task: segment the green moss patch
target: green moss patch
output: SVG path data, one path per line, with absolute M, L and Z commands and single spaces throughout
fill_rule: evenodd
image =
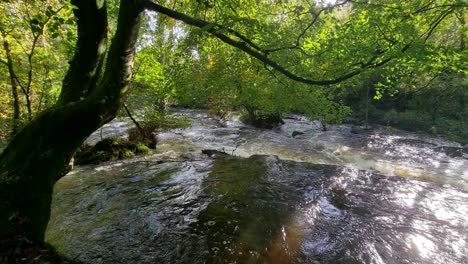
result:
M 106 161 L 116 160 L 130 158 L 140 154 L 147 154 L 151 152 L 151 149 L 146 146 L 145 144 L 137 142 L 132 142 L 125 140 L 117 138 L 106 138 L 99 142 L 94 146 L 84 145 L 79 149 L 75 156 L 75 163 L 79 165 L 88 164 L 95 164 Z

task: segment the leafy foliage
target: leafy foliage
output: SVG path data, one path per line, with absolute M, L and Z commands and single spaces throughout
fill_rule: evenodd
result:
M 1 101 L 0 108 L 2 124 L 0 135 L 0 140 L 6 138 L 12 125 L 11 121 L 13 113 L 12 105 L 17 104 L 20 112 L 18 122 L 22 123 L 33 118 L 38 113 L 54 104 L 61 90 L 62 80 L 68 65 L 68 59 L 73 51 L 76 34 L 75 21 L 71 5 L 67 2 L 49 0 L 44 3 L 40 1 L 4 1 L 0 3 L 0 31 L 2 35 L 3 48 L 0 53 L 0 97 Z M 21 95 L 16 99 L 11 97 L 12 82 L 15 82 L 17 91 Z
M 165 0 L 160 3 L 177 11 L 208 23 L 200 28 L 188 26 L 162 14 L 146 12 L 139 42 L 131 90 L 127 100 L 130 109 L 138 113 L 161 113 L 171 106 L 207 108 L 222 116 L 233 110 L 241 110 L 248 121 L 282 115 L 288 112 L 300 112 L 312 119 L 319 119 L 325 127 L 331 123 L 341 123 L 354 110 L 358 116 L 370 106 L 361 107 L 366 101 L 379 106 L 403 94 L 411 94 L 410 109 L 430 114 L 433 104 L 439 105 L 437 114 L 455 120 L 465 119 L 464 106 L 449 103 L 452 94 L 457 97 L 467 84 L 460 81 L 466 73 L 464 45 L 466 36 L 464 2 L 459 0 L 417 1 L 337 1 L 333 4 L 325 4 L 319 1 L 211 1 Z M 34 2 L 2 4 L 1 29 L 6 32 L 15 64 L 14 68 L 19 82 L 24 88 L 30 77 L 32 83 L 20 100 L 22 121 L 53 105 L 59 93 L 67 61 L 75 44 L 73 6 L 52 0 L 47 0 L 45 5 Z M 258 60 L 234 47 L 208 35 L 223 34 L 270 59 L 293 74 L 314 80 L 332 80 L 349 73 L 360 72 L 358 76 L 325 86 L 305 85 L 286 77 L 269 64 Z M 0 79 L 1 137 L 6 138 L 11 127 L 12 103 L 6 66 L 0 68 L 5 73 Z M 454 92 L 447 92 L 437 80 L 418 92 L 412 92 L 436 76 L 442 76 L 450 82 L 460 83 Z M 111 1 L 108 5 L 110 32 L 116 32 L 117 2 Z M 372 98 L 362 96 L 362 88 L 375 76 L 370 93 Z M 27 100 L 31 101 L 31 113 L 27 113 Z M 155 115 L 153 123 L 166 121 Z M 26 62 L 32 53 L 31 68 Z M 150 130 L 157 127 L 147 120 Z M 356 92 L 361 94 L 354 99 Z
M 145 113 L 143 120 L 139 122 L 139 127 L 132 128 L 128 130 L 129 138 L 129 142 L 134 142 L 141 143 L 150 148 L 155 150 L 157 142 L 156 138 L 156 134 L 160 132 L 178 128 L 184 128 L 189 127 L 190 123 L 187 119 L 183 118 L 179 118 L 171 116 L 164 112 L 155 111 Z

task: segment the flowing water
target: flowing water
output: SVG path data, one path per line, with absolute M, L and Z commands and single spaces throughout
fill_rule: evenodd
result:
M 157 153 L 149 156 L 91 166 L 79 167 L 56 183 L 47 240 L 66 256 L 85 263 L 445 263 L 468 263 L 468 153 L 457 144 L 432 137 L 382 128 L 369 131 L 355 130 L 346 125 L 334 127 L 323 133 L 315 124 L 300 116 L 289 116 L 282 127 L 274 130 L 262 130 L 243 125 L 234 118 L 222 124 L 203 111 L 185 110 L 175 114 L 192 118 L 192 128 L 160 133 Z M 106 135 L 114 133 L 121 135 L 124 123 L 113 122 L 105 127 Z M 202 149 L 217 149 L 230 155 L 218 154 L 211 157 L 201 154 Z M 99 131 L 90 138 L 90 142 L 101 136 Z

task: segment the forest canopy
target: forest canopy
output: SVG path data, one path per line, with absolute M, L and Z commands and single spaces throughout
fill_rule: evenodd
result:
M 362 0 L 322 1 L 284 0 L 280 1 L 262 0 L 223 1 L 219 0 L 172 0 L 70 1 L 47 0 L 43 1 L 1 1 L 0 6 L 0 32 L 3 36 L 0 56 L 0 139 L 6 146 L 0 157 L 0 197 L 1 203 L 0 226 L 3 232 L 11 234 L 16 224 L 21 223 L 23 232 L 32 239 L 42 240 L 47 222 L 53 184 L 66 172 L 68 163 L 77 149 L 92 132 L 118 115 L 121 107 L 125 102 L 133 112 L 165 111 L 168 106 L 206 108 L 221 116 L 233 110 L 243 111 L 247 120 L 296 112 L 321 121 L 325 130 L 327 124 L 346 121 L 361 123 L 373 122 L 442 134 L 464 143 L 467 139 L 466 124 L 468 117 L 466 69 L 466 2 L 459 0 Z

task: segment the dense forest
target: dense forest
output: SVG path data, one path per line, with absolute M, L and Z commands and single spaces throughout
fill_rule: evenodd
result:
M 0 49 L 0 221 L 0 237 L 6 241 L 13 237 L 24 237 L 31 241 L 43 242 L 49 214 L 53 185 L 73 167 L 70 162 L 87 137 L 100 127 L 118 116 L 129 116 L 136 124 L 132 138 L 140 143 L 135 147 L 142 152 L 158 144 L 152 135 L 156 128 L 186 126 L 169 115 L 170 108 L 205 109 L 222 120 L 234 112 L 241 113 L 242 122 L 269 129 L 279 123 L 286 114 L 295 113 L 320 122 L 320 130 L 326 130 L 332 125 L 346 123 L 364 127 L 379 125 L 440 136 L 464 145 L 468 145 L 468 94 L 466 38 L 467 4 L 461 0 L 352 0 L 330 1 L 298 0 L 248 0 L 230 1 L 208 0 L 172 0 L 20 1 L 9 0 L 0 2 L 0 29 L 2 45 Z M 2 247 L 8 247 L 9 242 L 2 242 Z

